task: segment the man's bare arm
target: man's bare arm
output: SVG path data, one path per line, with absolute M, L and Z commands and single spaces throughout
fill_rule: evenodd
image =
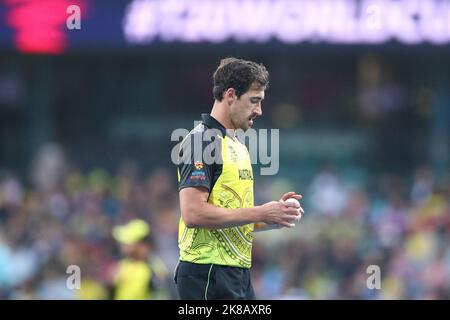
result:
M 179 191 L 180 203 L 180 207 L 183 219 L 188 228 L 197 227 L 215 229 L 231 227 L 254 223 L 263 222 L 269 225 L 279 225 L 283 227 L 293 227 L 292 220 L 300 214 L 297 209 L 292 203 L 285 203 L 278 201 L 269 202 L 263 205 L 250 208 L 229 209 L 225 208 L 217 207 L 207 202 L 209 194 L 208 189 L 201 187 L 187 187 Z

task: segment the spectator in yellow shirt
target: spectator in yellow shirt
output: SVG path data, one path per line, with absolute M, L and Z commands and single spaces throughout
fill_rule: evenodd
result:
M 113 229 L 113 236 L 120 244 L 121 253 L 124 257 L 119 263 L 114 279 L 112 297 L 116 300 L 136 300 L 159 299 L 167 298 L 167 291 L 164 287 L 164 282 L 168 275 L 168 270 L 164 263 L 157 257 L 153 254 L 154 244 L 150 231 L 149 225 L 143 220 L 135 219 L 122 226 L 118 226 Z

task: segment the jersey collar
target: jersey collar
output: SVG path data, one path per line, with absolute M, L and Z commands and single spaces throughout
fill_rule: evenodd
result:
M 217 129 L 222 133 L 223 137 L 227 136 L 226 135 L 226 129 L 222 124 L 209 114 L 204 113 L 202 114 L 201 114 L 203 125 L 204 123 L 207 127 Z

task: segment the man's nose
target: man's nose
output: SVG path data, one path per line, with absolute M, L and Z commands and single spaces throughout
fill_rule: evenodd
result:
M 260 102 L 257 107 L 256 107 L 254 111 L 258 116 L 262 116 L 262 108 Z

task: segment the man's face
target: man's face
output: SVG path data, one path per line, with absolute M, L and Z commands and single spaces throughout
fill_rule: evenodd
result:
M 147 244 L 143 242 L 137 242 L 139 243 L 131 244 L 122 244 L 121 247 L 121 252 L 125 257 L 135 259 L 144 260 L 147 258 L 150 251 L 150 246 Z
M 264 97 L 264 89 L 257 85 L 253 84 L 247 92 L 242 95 L 233 102 L 230 107 L 230 115 L 231 121 L 235 129 L 241 129 L 245 131 L 252 127 L 253 123 L 253 120 L 257 117 L 262 115 L 262 109 L 261 104 Z

